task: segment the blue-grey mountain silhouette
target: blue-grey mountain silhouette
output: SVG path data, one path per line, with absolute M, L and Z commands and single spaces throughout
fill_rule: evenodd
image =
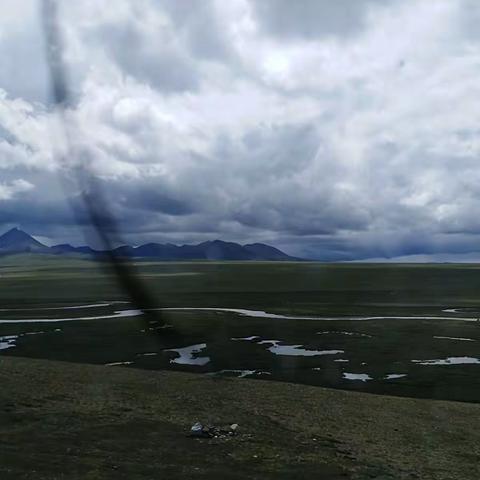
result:
M 49 247 L 46 246 L 18 228 L 13 228 L 0 236 L 0 254 L 27 253 L 27 252 L 38 253 L 48 253 Z
M 118 257 L 129 258 L 150 258 L 160 260 L 259 260 L 279 261 L 298 260 L 298 258 L 292 257 L 274 247 L 261 243 L 243 245 L 233 242 L 227 242 L 220 240 L 213 240 L 194 245 L 187 244 L 179 246 L 172 244 L 148 243 L 135 247 L 128 245 L 117 247 L 113 251 Z M 57 255 L 82 255 L 100 259 L 106 256 L 107 252 L 96 250 L 88 246 L 75 247 L 69 244 L 60 244 L 49 247 L 43 244 L 25 232 L 14 227 L 0 237 L 0 255 L 23 253 L 45 253 Z

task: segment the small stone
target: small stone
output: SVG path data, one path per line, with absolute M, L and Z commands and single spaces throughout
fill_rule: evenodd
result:
M 196 422 L 191 428 L 190 433 L 191 436 L 204 436 L 204 427 L 200 422 Z

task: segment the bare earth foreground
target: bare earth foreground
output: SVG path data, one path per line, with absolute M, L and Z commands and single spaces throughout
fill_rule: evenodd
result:
M 294 478 L 461 479 L 480 479 L 480 405 L 474 404 L 381 396 L 269 381 L 223 378 L 164 371 L 147 371 L 118 367 L 95 366 L 2 356 L 0 360 L 0 476 L 1 480 L 20 479 L 82 479 L 239 478 Z M 196 420 L 218 424 L 239 423 L 240 434 L 226 439 L 192 439 L 185 435 Z

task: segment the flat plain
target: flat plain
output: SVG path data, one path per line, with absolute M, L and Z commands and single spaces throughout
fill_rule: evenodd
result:
M 199 477 L 237 478 L 290 478 L 323 474 L 323 478 L 478 478 L 479 451 L 480 351 L 480 301 L 480 268 L 476 265 L 406 265 L 234 262 L 138 262 L 134 265 L 139 279 L 159 307 L 142 317 L 116 283 L 114 274 L 100 264 L 81 259 L 22 255 L 0 258 L 0 334 L 2 433 L 0 452 L 3 478 L 30 478 L 34 469 L 38 478 L 151 478 L 153 470 L 186 479 L 195 471 Z M 184 437 L 190 425 L 196 420 L 240 423 L 245 434 L 225 444 L 215 440 L 195 440 Z M 21 462 L 14 450 L 21 443 L 30 453 L 31 463 Z M 51 456 L 43 449 L 35 450 L 32 441 L 45 437 Z M 102 445 L 96 453 L 85 447 L 90 438 Z M 230 455 L 231 466 L 220 466 L 222 455 Z M 190 455 L 191 461 L 175 470 L 174 465 Z M 119 459 L 126 452 L 133 452 L 131 460 Z M 76 467 L 65 467 L 66 454 Z M 147 434 L 153 436 L 146 443 L 140 440 Z
M 248 262 L 186 263 L 136 262 L 137 276 L 161 309 L 144 318 L 130 305 L 128 296 L 117 287 L 114 275 L 97 263 L 60 257 L 12 256 L 0 260 L 0 336 L 3 347 L 0 354 L 98 364 L 116 364 L 145 369 L 169 369 L 199 373 L 268 379 L 393 395 L 480 402 L 480 303 L 480 267 L 473 265 L 388 265 Z M 162 322 L 170 326 L 162 329 Z

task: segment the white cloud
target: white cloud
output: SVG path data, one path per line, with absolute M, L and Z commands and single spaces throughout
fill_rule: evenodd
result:
M 34 185 L 27 181 L 23 179 L 17 179 L 9 183 L 0 183 L 0 201 L 13 199 L 12 198 L 20 193 L 25 192 L 34 188 Z

